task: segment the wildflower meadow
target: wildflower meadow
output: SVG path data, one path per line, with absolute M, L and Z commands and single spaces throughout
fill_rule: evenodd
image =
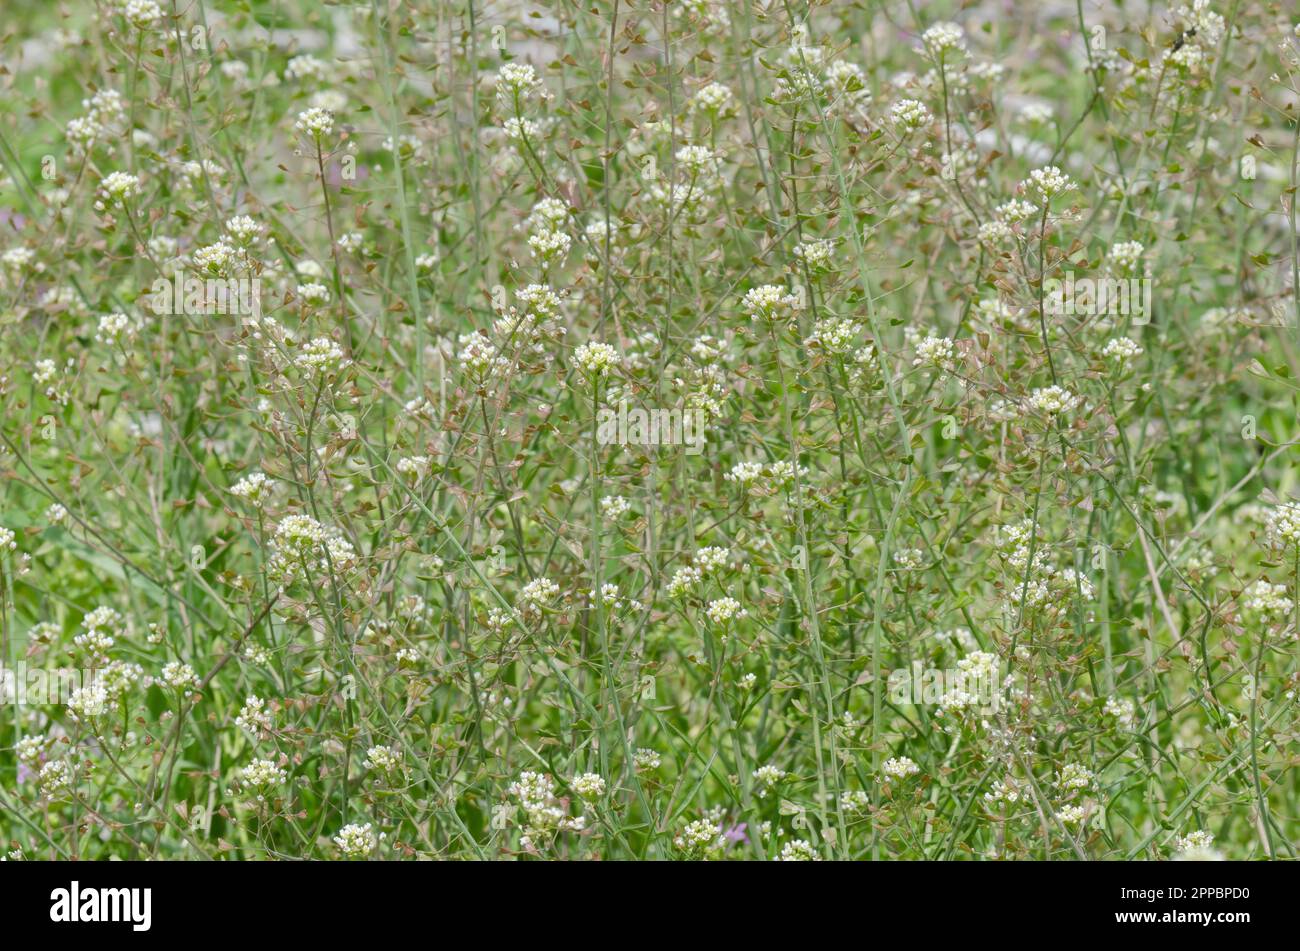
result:
M 0 859 L 19 860 L 1294 860 L 1300 841 L 1300 236 L 1296 214 L 1300 129 L 1300 12 L 1272 0 L 584 0 L 63 0 L 4 0 L 0 44 Z

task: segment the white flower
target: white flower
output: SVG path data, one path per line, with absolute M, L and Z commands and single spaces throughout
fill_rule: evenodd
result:
M 344 368 L 348 363 L 346 355 L 337 342 L 327 337 L 318 337 L 303 345 L 294 362 L 296 366 L 306 370 L 324 371 Z
M 1174 845 L 1176 852 L 1189 852 L 1195 850 L 1207 850 L 1211 848 L 1214 842 L 1214 834 L 1207 831 L 1201 830 L 1194 830 L 1185 835 L 1176 837 Z
M 767 284 L 750 289 L 742 298 L 741 307 L 752 320 L 771 320 L 788 315 L 799 301 L 795 296 L 784 292 L 783 287 Z
M 247 500 L 256 508 L 261 508 L 275 486 L 274 481 L 269 479 L 265 474 L 259 471 L 255 471 L 243 478 L 231 488 L 231 494 Z
M 945 21 L 934 24 L 923 33 L 922 38 L 924 49 L 936 58 L 942 59 L 945 53 L 951 51 L 963 55 L 967 52 L 965 43 L 964 34 L 959 25 Z
M 498 100 L 503 106 L 512 106 L 523 101 L 532 93 L 542 87 L 542 82 L 537 77 L 534 67 L 525 63 L 508 63 L 501 68 L 495 77 L 495 87 Z
M 1068 790 L 1087 788 L 1093 784 L 1095 778 L 1093 772 L 1080 764 L 1074 763 L 1068 763 L 1058 772 L 1057 783 L 1059 788 Z
M 371 823 L 363 824 L 349 824 L 343 827 L 338 834 L 333 837 L 333 841 L 343 855 L 348 858 L 362 858 L 371 854 L 385 836 L 382 834 L 378 836 L 373 832 Z
M 540 124 L 530 119 L 518 117 L 509 117 L 503 121 L 503 130 L 507 138 L 511 141 L 521 141 L 537 139 L 541 132 Z
M 756 785 L 755 794 L 760 798 L 765 798 L 769 792 L 785 780 L 788 774 L 784 770 L 769 764 L 757 768 L 753 774 L 753 779 Z
M 265 712 L 265 700 L 255 695 L 249 695 L 235 721 L 238 726 L 247 731 L 254 734 L 270 730 L 273 724 L 269 714 Z
M 38 778 L 42 790 L 47 797 L 53 798 L 70 787 L 73 779 L 72 771 L 67 761 L 63 760 L 53 760 L 44 764 L 39 771 Z
M 1128 338 L 1115 338 L 1108 341 L 1102 352 L 1102 356 L 1114 362 L 1122 368 L 1127 366 L 1132 360 L 1141 355 L 1144 351 L 1142 347 L 1134 341 Z
M 606 782 L 601 776 L 595 773 L 588 772 L 575 777 L 570 784 L 573 791 L 583 799 L 595 799 L 604 795 L 606 788 Z
M 870 799 L 866 792 L 859 790 L 848 790 L 841 793 L 840 802 L 841 811 L 850 816 L 859 816 L 867 814 L 870 804 Z
M 1288 501 L 1280 504 L 1266 512 L 1265 517 L 1266 538 L 1273 547 L 1289 549 L 1300 545 L 1300 503 Z
M 637 772 L 651 772 L 659 769 L 662 764 L 661 756 L 654 749 L 638 748 L 634 753 L 633 760 L 635 768 Z
M 616 520 L 626 513 L 630 508 L 630 503 L 622 496 L 606 496 L 601 499 L 600 505 L 602 515 L 611 520 Z
M 593 341 L 581 345 L 574 351 L 574 359 L 577 366 L 583 374 L 593 379 L 605 376 L 620 364 L 618 353 L 611 345 Z
M 326 286 L 317 282 L 296 285 L 296 294 L 306 306 L 319 307 L 329 304 L 330 292 Z
M 546 577 L 539 577 L 528 582 L 521 591 L 520 600 L 527 606 L 535 608 L 545 607 L 552 603 L 560 594 L 560 586 Z
M 695 95 L 691 102 L 691 108 L 721 118 L 734 114 L 734 95 L 728 87 L 716 82 L 702 87 Z
M 287 779 L 287 773 L 274 762 L 266 759 L 256 759 L 239 771 L 240 780 L 247 787 L 260 789 L 264 787 L 283 784 Z
M 258 243 L 264 227 L 248 216 L 242 215 L 229 219 L 225 225 L 227 233 L 241 246 L 248 246 Z
M 918 367 L 925 366 L 934 368 L 947 373 L 954 371 L 956 367 L 956 348 L 952 339 L 933 336 L 927 336 L 916 344 L 915 348 L 916 356 L 913 362 L 913 366 Z
M 169 686 L 180 689 L 187 690 L 197 685 L 198 679 L 191 665 L 176 661 L 171 661 L 164 666 L 161 673 L 162 680 Z
M 1086 815 L 1086 808 L 1081 805 L 1070 805 L 1062 808 L 1056 814 L 1057 820 L 1064 824 L 1069 825 L 1076 824 L 1084 819 Z
M 906 133 L 918 130 L 930 124 L 933 120 L 933 116 L 927 107 L 918 100 L 910 99 L 904 99 L 896 102 L 891 106 L 890 113 L 892 122 Z
M 1245 613 L 1269 623 L 1286 620 L 1294 612 L 1295 604 L 1289 597 L 1286 585 L 1270 583 L 1263 579 L 1259 579 L 1243 592 L 1242 608 Z
M 400 773 L 404 770 L 403 757 L 401 752 L 392 747 L 383 745 L 376 745 L 368 749 L 363 765 L 367 769 L 386 774 L 393 774 Z
M 310 54 L 301 54 L 291 58 L 286 65 L 284 76 L 286 81 L 302 79 L 319 80 L 325 76 L 328 67 L 322 60 Z
M 802 242 L 793 249 L 793 255 L 813 273 L 822 273 L 830 269 L 833 261 L 835 242 L 829 239 L 818 239 Z
M 125 0 L 122 9 L 123 15 L 128 22 L 137 29 L 142 31 L 151 28 L 163 15 L 161 8 L 154 0 Z
M 73 691 L 68 699 L 67 706 L 68 711 L 72 718 L 79 721 L 85 721 L 102 714 L 108 702 L 108 695 L 104 687 L 96 682 Z
M 675 160 L 687 176 L 709 176 L 716 171 L 717 158 L 712 150 L 705 146 L 690 145 L 680 148 L 675 155 Z
M 700 858 L 718 853 L 725 849 L 726 841 L 717 822 L 709 819 L 700 819 L 688 823 L 674 839 L 674 845 L 679 849 L 695 857 Z
M 1042 200 L 1049 201 L 1053 197 L 1072 191 L 1077 187 L 1061 169 L 1055 166 L 1046 166 L 1031 171 L 1028 180 L 1022 184 L 1022 188 L 1032 185 Z
M 706 614 L 711 622 L 717 625 L 725 625 L 734 620 L 744 618 L 748 613 L 735 599 L 728 597 L 710 601 L 706 608 Z
M 1141 261 L 1144 251 L 1144 246 L 1136 241 L 1116 243 L 1112 246 L 1109 257 L 1111 261 L 1120 272 L 1128 272 L 1133 270 Z
M 1132 729 L 1135 721 L 1136 711 L 1134 701 L 1110 695 L 1106 700 L 1103 708 L 1104 713 L 1115 718 L 1120 726 L 1126 729 Z
M 140 185 L 140 180 L 138 176 L 122 172 L 112 172 L 101 180 L 98 192 L 100 200 L 100 209 L 104 205 L 123 204 L 126 199 L 139 195 Z
M 1082 399 L 1057 385 L 1036 389 L 1029 396 L 1029 404 L 1035 410 L 1049 416 L 1053 416 L 1071 411 L 1079 406 Z
M 298 132 L 307 134 L 316 139 L 326 136 L 334 129 L 334 115 L 328 110 L 318 107 L 313 107 L 299 113 L 295 122 L 295 128 Z
M 811 844 L 806 839 L 796 839 L 784 844 L 777 861 L 816 861 L 820 858 Z
M 907 757 L 891 757 L 882 764 L 882 770 L 886 777 L 901 780 L 919 773 L 920 768 L 914 761 Z

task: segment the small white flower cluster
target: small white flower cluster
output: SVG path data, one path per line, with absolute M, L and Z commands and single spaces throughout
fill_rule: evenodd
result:
M 1145 249 L 1141 243 L 1136 241 L 1114 243 L 1110 249 L 1109 259 L 1114 269 L 1120 273 L 1128 273 L 1134 271 L 1141 262 Z
M 336 571 L 347 571 L 356 565 L 356 551 L 352 544 L 346 540 L 338 529 L 325 526 L 308 515 L 297 514 L 286 517 L 279 522 L 271 542 L 271 556 L 267 570 L 283 584 L 306 580 L 307 576 L 318 572 L 324 576 Z
M 75 154 L 84 154 L 92 148 L 96 141 L 111 141 L 115 136 L 115 130 L 121 125 L 127 114 L 123 97 L 113 89 L 101 89 L 88 99 L 82 101 L 82 106 L 86 111 L 86 115 L 69 120 L 65 128 L 65 137 Z
M 1031 186 L 1043 201 L 1049 201 L 1054 197 L 1065 194 L 1076 189 L 1077 185 L 1057 166 L 1046 166 L 1031 171 L 1027 180 L 1021 183 L 1021 189 L 1026 190 Z
M 1093 772 L 1080 764 L 1074 763 L 1066 763 L 1057 773 L 1057 786 L 1064 790 L 1076 790 L 1089 788 L 1095 784 L 1095 776 Z
M 94 206 L 97 211 L 103 211 L 109 207 L 124 206 L 127 199 L 137 196 L 140 192 L 141 179 L 133 174 L 122 172 L 112 172 L 101 180 L 97 193 L 97 199 Z
M 984 799 L 989 805 L 1002 804 L 1015 804 L 1020 800 L 1022 793 L 1019 785 L 1013 776 L 1008 776 L 1004 779 L 993 781 L 989 791 L 984 794 Z
M 161 679 L 163 683 L 175 689 L 181 690 L 188 696 L 198 684 L 198 678 L 191 665 L 178 661 L 172 661 L 163 666 L 161 673 Z
M 1171 11 L 1180 26 L 1180 42 L 1177 47 L 1165 50 L 1162 59 L 1162 64 L 1168 64 L 1183 72 L 1194 72 L 1209 60 L 1223 37 L 1226 29 L 1224 18 L 1209 8 L 1209 0 L 1192 0 L 1191 5 L 1180 5 Z
M 759 798 L 764 798 L 781 784 L 788 776 L 787 772 L 771 764 L 767 764 L 756 769 L 753 774 L 753 778 L 755 785 L 754 793 Z
M 701 112 L 714 118 L 721 119 L 735 115 L 736 109 L 734 95 L 728 87 L 720 83 L 713 82 L 702 87 L 691 100 L 691 109 L 695 112 Z
M 265 710 L 266 702 L 261 698 L 255 695 L 249 695 L 235 721 L 238 726 L 252 734 L 257 735 L 271 730 L 274 725 L 269 713 Z
M 967 54 L 964 32 L 957 24 L 945 21 L 941 21 L 928 28 L 922 35 L 923 48 L 920 52 L 928 52 L 933 58 L 942 61 L 947 53 L 955 53 L 962 57 Z
M 498 71 L 494 82 L 496 95 L 499 103 L 504 107 L 513 108 L 525 101 L 536 92 L 542 89 L 543 85 L 532 65 L 525 63 L 507 63 Z
M 149 30 L 163 15 L 161 7 L 153 0 L 125 0 L 121 7 L 122 15 L 130 25 L 141 31 Z
M 743 619 L 748 613 L 746 609 L 742 607 L 738 601 L 730 597 L 725 597 L 708 602 L 705 612 L 710 621 L 717 626 L 725 627 L 735 620 Z
M 328 373 L 345 368 L 349 363 L 346 353 L 333 338 L 321 336 L 313 339 L 301 346 L 294 360 L 294 364 L 301 369 L 322 373 Z
M 560 594 L 561 590 L 558 584 L 546 577 L 538 577 L 526 583 L 520 594 L 518 605 L 520 612 L 526 615 L 535 615 L 552 606 Z
M 928 335 L 915 344 L 916 355 L 913 361 L 913 367 L 927 367 L 939 370 L 944 375 L 954 372 L 956 368 L 956 348 L 953 339 Z
M 1026 608 L 1042 609 L 1051 612 L 1061 612 L 1069 607 L 1073 598 L 1089 601 L 1095 597 L 1095 587 L 1087 577 L 1073 568 L 1058 569 L 1053 563 L 1047 547 L 1034 539 L 1032 521 L 1027 519 L 1018 523 L 1000 527 L 995 534 L 995 545 L 1016 575 L 1009 584 L 1007 596 L 1012 605 L 1022 605 Z M 1030 565 L 1030 551 L 1033 547 L 1033 563 Z
M 645 748 L 638 748 L 633 755 L 633 764 L 637 773 L 649 773 L 658 770 L 663 763 L 660 755 L 656 750 Z
M 1268 624 L 1285 621 L 1293 615 L 1296 606 L 1294 601 L 1289 595 L 1285 584 L 1273 584 L 1264 579 L 1257 579 L 1242 593 L 1242 611 L 1250 618 Z
M 1028 401 L 1030 407 L 1034 410 L 1050 417 L 1054 417 L 1074 410 L 1079 407 L 1083 399 L 1058 385 L 1053 385 L 1048 387 L 1035 389 L 1030 395 Z
M 373 832 L 371 823 L 363 824 L 349 824 L 343 827 L 338 834 L 333 837 L 333 841 L 344 857 L 351 859 L 364 858 L 372 855 L 379 844 L 385 837 L 383 833 L 377 835 Z
M 100 606 L 84 615 L 82 622 L 85 631 L 74 638 L 74 645 L 84 651 L 93 659 L 104 660 L 118 638 L 126 633 L 125 622 L 121 614 L 109 606 Z
M 861 790 L 845 790 L 840 797 L 840 808 L 843 813 L 851 817 L 858 817 L 866 815 L 870 807 L 870 799 L 867 793 Z
M 74 779 L 74 772 L 67 760 L 51 760 L 42 766 L 38 775 L 38 781 L 44 795 L 51 799 L 57 798 L 70 789 Z
M 282 785 L 287 781 L 287 772 L 273 761 L 266 759 L 256 759 L 239 770 L 239 777 L 242 785 L 248 789 L 257 791 L 257 798 L 260 802 L 264 797 L 264 792 L 270 787 Z
M 600 509 L 603 517 L 612 521 L 618 520 L 630 510 L 631 505 L 625 497 L 618 495 L 602 497 L 600 501 Z
M 508 793 L 517 799 L 525 814 L 525 822 L 520 842 L 524 849 L 536 849 L 544 846 L 559 832 L 582 832 L 587 822 L 583 816 L 569 816 L 566 807 L 556 797 L 554 780 L 548 775 L 532 771 L 525 771 L 520 774 L 519 779 L 508 788 Z
M 1102 351 L 1102 356 L 1118 365 L 1122 369 L 1128 366 L 1131 361 L 1142 354 L 1145 350 L 1137 343 L 1128 337 L 1120 337 L 1109 340 Z
M 1209 850 L 1214 844 L 1214 834 L 1203 830 L 1195 830 L 1175 838 L 1174 847 L 1177 852 L 1190 852 L 1196 850 Z
M 758 494 L 790 488 L 810 472 L 807 467 L 784 460 L 780 460 L 767 466 L 757 462 L 743 462 L 735 464 L 724 476 L 724 480 L 735 484 L 751 494 Z
M 907 757 L 891 757 L 882 764 L 882 771 L 886 777 L 900 781 L 919 773 L 921 769 L 914 761 Z
M 976 650 L 968 654 L 957 662 L 953 678 L 940 698 L 936 712 L 936 718 L 952 718 L 959 723 L 964 722 L 974 724 L 976 716 L 985 712 L 985 708 L 995 705 L 1001 695 L 1005 684 L 998 682 L 1002 667 L 1001 659 L 994 653 Z
M 805 839 L 795 839 L 784 844 L 776 861 L 819 861 L 820 857 L 813 846 Z
M 403 754 L 393 747 L 384 745 L 375 745 L 368 749 L 363 764 L 364 768 L 388 776 L 402 775 L 405 771 Z
M 1136 714 L 1136 707 L 1132 700 L 1115 696 L 1108 696 L 1102 709 L 1105 714 L 1114 718 L 1119 726 L 1126 730 L 1131 730 L 1135 724 Z
M 776 285 L 766 284 L 751 289 L 742 297 L 741 308 L 753 321 L 773 321 L 791 316 L 799 301 L 795 295 L 786 293 L 784 289 Z
M 905 134 L 917 131 L 931 124 L 933 120 L 933 116 L 929 109 L 920 101 L 913 99 L 902 99 L 892 104 L 890 111 L 891 121 Z
M 577 347 L 574 353 L 574 361 L 579 370 L 588 378 L 594 380 L 606 376 L 620 365 L 618 350 L 604 342 L 590 341 Z
M 1275 548 L 1290 550 L 1300 547 L 1300 502 L 1286 501 L 1268 510 L 1265 515 L 1266 540 Z
M 829 354 L 844 355 L 852 349 L 862 331 L 861 325 L 849 318 L 828 317 L 817 320 L 811 335 L 805 339 L 804 344 L 811 349 L 817 349 Z
M 231 494 L 246 500 L 256 508 L 261 509 L 275 488 L 275 482 L 268 478 L 262 471 L 254 471 L 237 482 L 230 490 Z
M 67 704 L 67 710 L 72 719 L 81 722 L 85 722 L 104 713 L 109 698 L 106 689 L 97 681 L 74 690 L 69 697 Z
M 286 65 L 283 76 L 286 81 L 293 81 L 303 79 L 307 80 L 318 81 L 324 78 L 328 68 L 325 62 L 310 54 L 300 54 L 290 58 Z
M 597 799 L 604 795 L 606 788 L 606 782 L 598 773 L 587 772 L 573 778 L 569 785 L 577 795 L 586 800 Z
M 833 265 L 836 242 L 831 239 L 814 239 L 801 242 L 793 248 L 793 256 L 813 274 L 820 274 L 829 271 Z
M 1084 805 L 1076 804 L 1072 804 L 1063 807 L 1056 812 L 1055 816 L 1058 821 L 1065 825 L 1075 825 L 1082 821 L 1087 816 L 1087 809 Z
M 300 133 L 308 135 L 319 144 L 319 140 L 331 133 L 334 127 L 334 118 L 333 113 L 326 109 L 319 107 L 312 107 L 299 113 L 293 127 Z
M 330 293 L 328 288 L 320 282 L 307 282 L 296 286 L 295 293 L 305 307 L 319 308 L 328 304 L 330 300 Z
M 727 841 L 721 832 L 718 822 L 709 818 L 690 821 L 674 839 L 674 846 L 692 858 L 704 859 L 716 856 L 726 849 Z

